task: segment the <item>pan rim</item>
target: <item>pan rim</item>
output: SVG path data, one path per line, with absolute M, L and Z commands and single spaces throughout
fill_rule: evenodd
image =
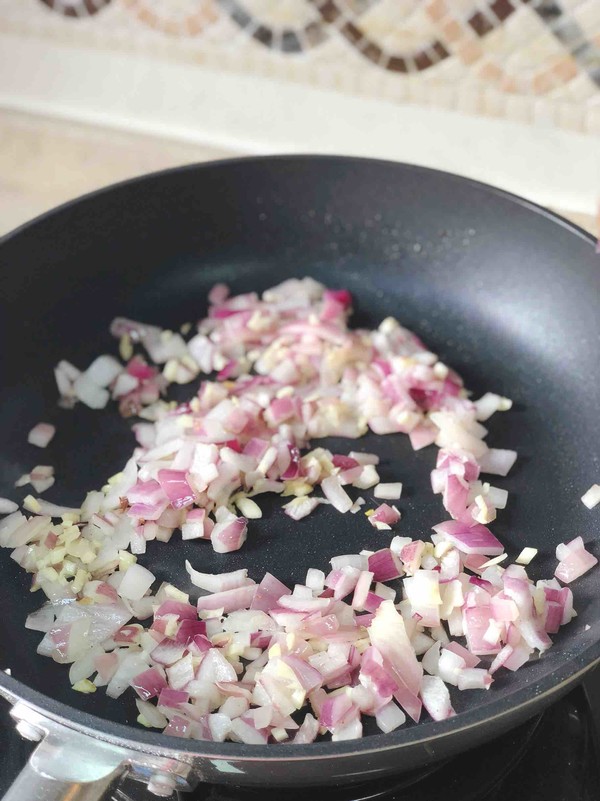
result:
M 154 171 L 122 180 L 77 196 L 39 214 L 0 236 L 0 247 L 22 233 L 26 233 L 27 229 L 67 210 L 71 207 L 112 191 L 166 176 L 185 172 L 200 171 L 223 167 L 234 167 L 238 165 L 258 163 L 319 161 L 337 163 L 389 166 L 394 169 L 406 170 L 442 176 L 504 198 L 552 220 L 595 246 L 597 240 L 591 233 L 554 211 L 536 202 L 494 185 L 452 172 L 405 162 L 357 156 L 300 153 L 251 156 L 240 156 L 186 164 Z
M 546 676 L 555 680 L 549 686 L 532 694 L 531 687 L 522 688 L 511 696 L 520 700 L 493 715 L 481 714 L 479 706 L 442 721 L 428 720 L 405 729 L 399 729 L 387 734 L 376 734 L 352 741 L 338 742 L 325 741 L 301 745 L 287 744 L 283 753 L 274 745 L 255 746 L 229 742 L 225 744 L 203 741 L 183 739 L 107 720 L 52 699 L 0 671 L 0 694 L 13 704 L 22 701 L 39 713 L 81 734 L 122 748 L 175 758 L 181 756 L 233 763 L 248 763 L 313 762 L 328 758 L 340 758 L 399 750 L 405 747 L 430 746 L 443 739 L 511 716 L 529 706 L 537 707 L 541 698 L 559 695 L 600 664 L 600 642 L 595 642 L 575 659 L 562 664 L 562 669 Z M 594 655 L 589 661 L 585 658 L 593 649 Z M 532 707 L 531 714 L 535 714 L 536 709 Z
M 182 754 L 213 760 L 246 763 L 261 761 L 270 763 L 308 761 L 394 750 L 416 745 L 435 742 L 453 734 L 473 728 L 491 720 L 501 720 L 528 706 L 535 706 L 541 698 L 557 694 L 578 680 L 600 660 L 600 641 L 595 641 L 541 679 L 534 688 L 525 686 L 510 696 L 511 703 L 491 717 L 481 710 L 486 707 L 475 707 L 445 721 L 428 721 L 389 733 L 372 735 L 359 740 L 335 743 L 327 742 L 287 746 L 282 752 L 271 745 L 255 746 L 233 743 L 225 744 L 186 740 L 111 721 L 55 700 L 0 671 L 0 694 L 12 701 L 21 700 L 43 714 L 87 735 L 128 748 L 168 755 Z M 127 179 L 79 196 L 41 214 L 0 237 L 0 247 L 47 220 L 68 212 L 73 207 L 117 190 L 158 180 L 166 176 L 224 168 L 231 169 L 248 164 L 296 164 L 319 161 L 332 164 L 373 166 L 378 165 L 400 172 L 426 173 L 470 187 L 504 200 L 554 222 L 594 246 L 596 239 L 581 227 L 543 206 L 500 188 L 454 173 L 407 163 L 360 157 L 301 154 L 283 155 L 245 156 L 178 166 Z

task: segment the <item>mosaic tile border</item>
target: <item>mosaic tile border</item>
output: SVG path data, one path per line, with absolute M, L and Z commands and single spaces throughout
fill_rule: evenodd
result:
M 376 4 L 376 0 L 354 0 L 352 15 L 348 15 L 347 5 L 338 0 L 302 0 L 315 8 L 320 18 L 299 29 L 277 29 L 264 23 L 245 7 L 243 0 L 199 0 L 198 9 L 172 30 L 141 0 L 123 0 L 145 23 L 169 33 L 181 33 L 182 27 L 190 35 L 196 35 L 217 18 L 217 7 L 257 42 L 282 54 L 299 54 L 326 42 L 331 27 L 365 58 L 380 68 L 393 72 L 407 73 L 424 71 L 450 56 L 447 44 L 461 39 L 466 46 L 470 33 L 481 39 L 500 26 L 522 5 L 530 5 L 539 17 L 579 66 L 600 86 L 600 46 L 588 39 L 578 23 L 554 0 L 492 0 L 484 9 L 476 9 L 464 19 L 453 13 L 452 3 L 445 0 L 425 0 L 425 9 L 432 21 L 438 25 L 446 42 L 436 39 L 417 51 L 409 53 L 390 52 L 373 41 L 361 27 L 360 15 Z M 78 18 L 92 16 L 106 8 L 114 0 L 38 0 L 60 15 Z M 549 68 L 553 76 L 565 81 L 575 76 L 576 71 L 566 62 Z M 552 88 L 550 73 L 545 72 L 537 77 L 537 86 Z M 492 75 L 493 70 L 482 69 L 482 74 Z M 474 60 L 472 47 L 469 59 Z M 481 48 L 473 48 L 480 54 Z
M 414 103 L 592 133 L 600 133 L 600 0 L 387 0 L 0 0 L 0 30 L 26 35 L 43 36 L 68 44 L 139 52 L 161 58 L 276 79 L 395 102 Z

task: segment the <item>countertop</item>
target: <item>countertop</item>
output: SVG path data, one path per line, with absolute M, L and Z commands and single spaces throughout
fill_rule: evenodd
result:
M 0 110 L 0 236 L 24 222 L 74 197 L 121 180 L 164 168 L 245 154 L 229 150 L 132 133 L 7 110 Z M 574 214 L 564 209 L 555 210 L 598 236 L 597 219 L 583 214 Z

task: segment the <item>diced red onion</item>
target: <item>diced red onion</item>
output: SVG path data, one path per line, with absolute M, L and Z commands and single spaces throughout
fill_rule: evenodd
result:
M 560 560 L 555 572 L 555 576 L 563 582 L 568 583 L 578 578 L 593 567 L 598 563 L 598 559 L 586 550 L 581 537 L 577 537 L 566 545 L 558 546 L 557 551 L 557 556 Z
M 381 483 L 375 486 L 373 491 L 374 497 L 379 499 L 396 500 L 400 498 L 402 491 L 402 482 L 397 482 L 395 483 Z
M 29 443 L 38 447 L 44 448 L 48 445 L 55 435 L 57 429 L 52 424 L 46 423 L 39 423 L 30 430 L 27 438 Z
M 361 571 L 355 586 L 352 602 L 352 606 L 355 610 L 360 611 L 364 610 L 369 594 L 371 584 L 374 578 L 374 573 L 369 571 Z
M 311 713 L 307 713 L 304 718 L 303 722 L 294 737 L 293 741 L 295 745 L 301 745 L 314 742 L 318 734 L 319 728 L 319 722 Z
M 4 498 L 0 498 L 0 515 L 10 515 L 18 510 L 18 504 L 8 499 Z
M 140 722 L 176 736 L 221 742 L 231 739 L 250 744 L 285 741 L 297 728 L 294 743 L 310 743 L 326 728 L 334 741 L 362 737 L 362 714 L 372 715 L 383 732 L 404 725 L 405 713 L 418 722 L 422 705 L 436 721 L 454 715 L 446 683 L 462 689 L 488 689 L 498 668 L 515 670 L 551 645 L 551 635 L 574 616 L 573 594 L 555 580 L 534 584 L 520 564 L 498 567 L 508 554 L 486 526 L 506 504 L 507 492 L 479 480 L 480 471 L 506 476 L 516 457 L 515 452 L 487 448 L 483 421 L 494 412 L 510 408 L 510 401 L 492 393 L 470 402 L 460 378 L 391 317 L 375 331 L 351 331 L 346 325 L 352 301 L 347 290 L 327 290 L 310 278 L 288 280 L 259 296 L 252 292 L 232 298 L 223 284 L 211 291 L 209 313 L 188 345 L 179 334 L 121 317 L 112 324 L 124 365 L 111 356 L 100 356 L 83 372 L 64 361 L 54 371 L 64 407 L 78 400 L 98 409 L 113 395 L 123 416 L 137 414 L 145 421 L 134 426 L 138 446 L 124 468 L 99 492 L 89 493 L 80 509 L 69 509 L 28 497 L 23 507 L 37 515 L 28 520 L 8 501 L 0 502 L 0 545 L 13 548 L 12 558 L 31 574 L 51 602 L 28 618 L 28 626 L 45 633 L 38 651 L 70 666 L 72 684 L 98 673 L 94 681 L 116 699 L 131 685 L 137 690 Z M 322 446 L 309 451 L 311 439 L 330 436 L 359 437 L 370 428 L 373 433 L 407 433 L 415 450 L 436 442 L 440 449 L 430 481 L 453 520 L 436 525 L 431 543 L 394 536 L 389 547 L 333 557 L 329 575 L 314 567 L 293 591 L 268 573 L 257 586 L 243 570 L 208 575 L 185 565 L 193 584 L 211 593 L 192 605 L 187 594 L 166 583 L 150 596 L 154 576 L 126 553 L 144 554 L 148 540 L 167 542 L 178 528 L 184 540 L 209 539 L 219 554 L 239 549 L 247 537 L 247 521 L 263 515 L 253 498 L 268 491 L 292 498 L 283 507 L 288 518 L 301 521 L 321 503 L 356 514 L 365 499 L 353 501 L 345 488 L 372 489 L 374 497 L 389 500 L 400 498 L 401 483 L 380 484 L 376 454 L 334 454 Z M 557 548 L 557 577 L 569 582 L 597 563 L 578 538 Z M 217 380 L 203 380 L 196 397 L 175 407 L 159 399 L 169 383 L 188 383 L 200 372 L 217 372 Z M 366 515 L 374 529 L 387 530 L 401 518 L 398 509 L 385 503 Z M 53 470 L 42 465 L 25 477 L 40 493 L 53 481 Z M 134 343 L 142 345 L 163 372 L 133 353 Z M 299 728 L 291 716 L 308 702 L 312 710 Z M 478 666 L 480 654 L 493 656 L 489 671 Z M 130 619 L 154 617 L 148 629 Z M 466 636 L 467 648 L 448 637 Z M 383 582 L 404 580 L 391 588 Z
M 457 682 L 458 690 L 479 689 L 489 689 L 494 679 L 487 670 L 479 668 L 465 668 L 459 672 Z
M 406 722 L 406 717 L 400 708 L 392 701 L 378 710 L 375 715 L 377 725 L 382 732 L 388 733 L 402 726 Z
M 211 540 L 214 550 L 218 553 L 228 553 L 239 549 L 245 541 L 247 534 L 247 522 L 245 518 L 231 515 L 224 520 L 216 524 L 212 530 L 211 535 Z
M 257 589 L 256 584 L 252 584 L 215 593 L 210 595 L 202 596 L 198 599 L 198 611 L 218 610 L 222 610 L 227 613 L 240 609 L 245 609 L 250 607 Z
M 163 690 L 167 688 L 167 683 L 164 674 L 158 668 L 154 667 L 143 672 L 132 678 L 131 685 L 141 699 L 146 701 L 151 698 L 159 696 Z
M 378 528 L 384 526 L 388 528 L 396 523 L 400 518 L 400 513 L 396 507 L 383 503 L 369 517 L 369 521 L 374 527 Z
M 187 692 L 179 690 L 176 690 L 166 687 L 159 691 L 158 706 L 164 708 L 177 708 L 187 703 L 189 696 Z
M 490 449 L 480 457 L 478 461 L 482 472 L 497 475 L 506 476 L 516 461 L 517 453 L 511 450 L 494 449 Z
M 152 573 L 142 566 L 138 564 L 132 564 L 124 574 L 119 586 L 118 591 L 120 596 L 129 600 L 140 600 L 146 593 L 156 578 Z
M 342 513 L 348 512 L 352 506 L 352 501 L 343 488 L 337 476 L 329 476 L 322 481 L 321 486 L 326 497 L 337 510 Z
M 190 604 L 186 602 L 171 599 L 167 599 L 158 606 L 155 611 L 155 618 L 158 618 L 166 616 L 174 616 L 178 620 L 196 620 L 197 616 L 196 609 Z
M 164 493 L 174 507 L 178 509 L 191 505 L 194 501 L 194 494 L 186 479 L 186 475 L 184 471 L 162 469 L 157 472 L 157 479 Z
M 318 505 L 324 502 L 323 499 L 305 496 L 303 497 L 297 497 L 283 506 L 286 514 L 293 519 L 297 521 L 306 517 L 311 514 Z
M 468 554 L 478 554 L 492 556 L 502 554 L 504 548 L 488 528 L 480 524 L 471 525 L 455 520 L 444 522 L 433 527 L 436 532 L 451 542 L 462 552 Z
M 212 574 L 202 573 L 193 569 L 186 559 L 185 566 L 191 580 L 194 585 L 209 592 L 217 593 L 238 588 L 248 585 L 250 582 L 247 569 L 242 569 L 228 573 Z
M 585 492 L 581 499 L 585 506 L 589 509 L 593 508 L 600 503 L 600 484 L 594 484 Z
M 26 619 L 25 624 L 25 628 L 46 633 L 53 627 L 55 620 L 55 610 L 52 605 L 47 604 L 29 615 Z

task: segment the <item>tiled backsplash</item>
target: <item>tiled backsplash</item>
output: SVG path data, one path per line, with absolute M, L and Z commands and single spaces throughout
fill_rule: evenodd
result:
M 50 41 L 63 45 L 123 52 L 236 73 L 264 77 L 398 103 L 411 103 L 596 135 L 600 134 L 600 0 L 386 0 L 0 0 L 0 33 Z

